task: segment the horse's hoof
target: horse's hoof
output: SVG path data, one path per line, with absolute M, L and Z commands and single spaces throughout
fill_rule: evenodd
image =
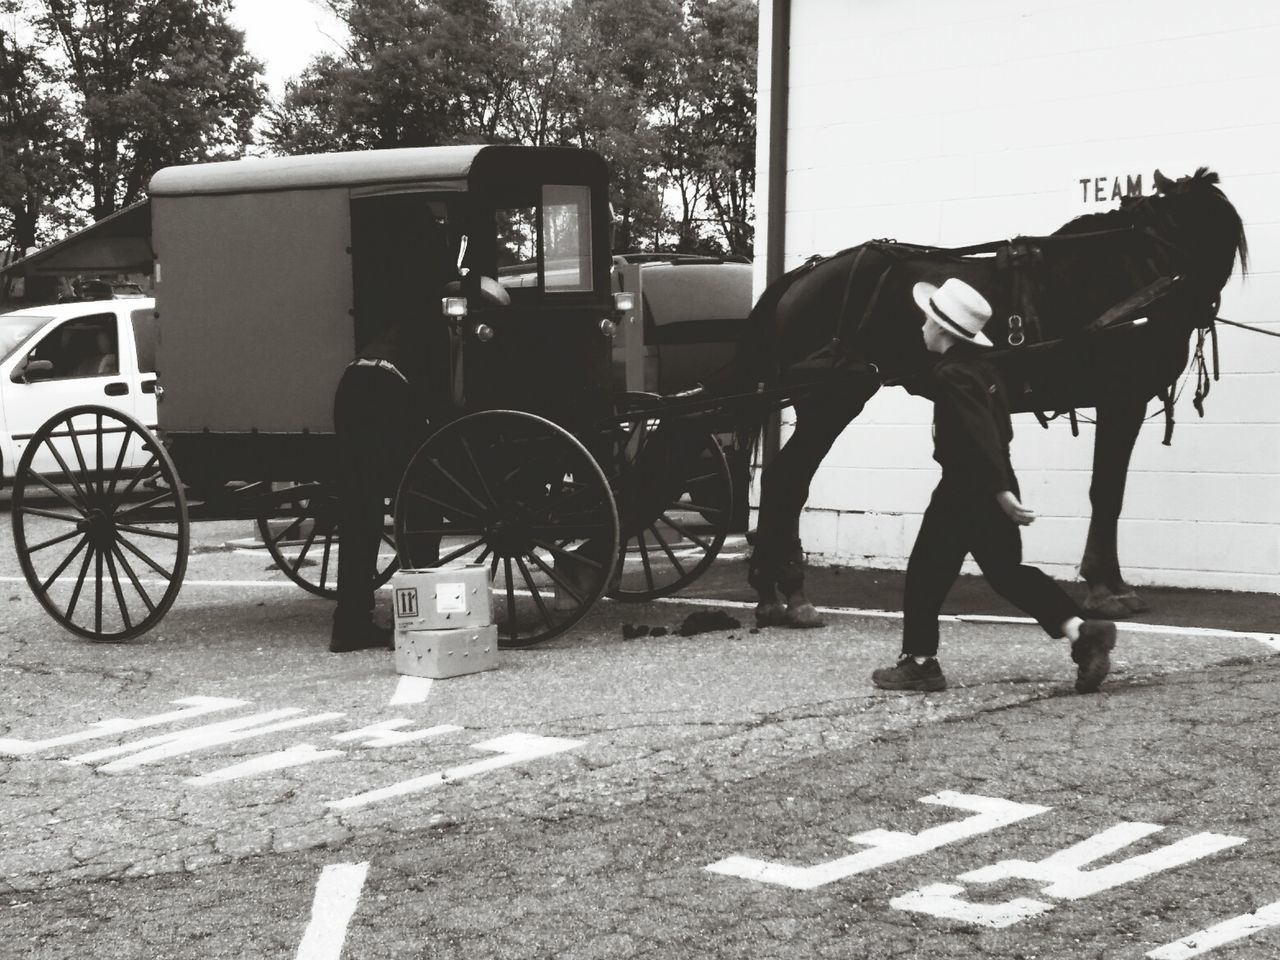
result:
M 1128 609 L 1131 614 L 1144 614 L 1150 611 L 1150 606 L 1134 591 L 1115 595 L 1115 599 L 1121 603 Z
M 822 627 L 826 624 L 812 603 L 805 603 L 786 607 L 786 625 L 795 628 L 805 629 Z
M 1134 611 L 1116 596 L 1108 595 L 1100 598 L 1089 597 L 1082 604 L 1083 609 L 1091 618 L 1112 620 L 1123 619 L 1133 615 Z
M 788 625 L 786 608 L 781 603 L 775 602 L 757 604 L 755 612 L 757 627 L 768 627 Z

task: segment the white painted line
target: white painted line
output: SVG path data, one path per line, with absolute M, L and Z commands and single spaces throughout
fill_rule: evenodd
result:
M 320 751 L 311 744 L 301 744 L 284 750 L 261 755 L 240 763 L 227 766 L 205 774 L 186 779 L 185 783 L 196 786 L 207 786 L 329 759 L 344 755 L 344 751 L 338 750 Z
M 216 697 L 196 696 L 177 700 L 171 702 L 188 708 L 136 719 L 115 718 L 95 722 L 88 730 L 73 734 L 36 741 L 8 738 L 0 739 L 0 755 L 23 755 L 53 747 L 70 745 L 150 726 L 180 721 L 214 712 L 247 705 L 248 701 Z
M 432 679 L 408 675 L 404 675 L 399 678 L 396 690 L 388 705 L 394 706 L 421 703 L 427 699 L 433 683 Z
M 706 866 L 706 871 L 802 890 L 809 890 L 899 861 L 1045 813 L 1052 808 L 984 796 L 943 791 L 920 798 L 919 802 L 970 811 L 972 816 L 926 829 L 917 834 L 879 829 L 867 831 L 850 837 L 851 842 L 866 845 L 868 849 L 829 861 L 804 867 L 736 855 Z
M 392 746 L 460 731 L 465 728 L 455 725 L 445 724 L 419 730 L 404 731 L 397 729 L 415 722 L 405 718 L 395 718 L 390 720 L 377 722 L 355 730 L 332 735 L 331 739 L 341 742 L 364 740 L 364 747 L 381 747 Z
M 1051 910 L 1053 905 L 1026 898 L 1017 898 L 1004 903 L 992 904 L 974 903 L 962 899 L 964 887 L 952 884 L 934 883 L 890 900 L 890 907 L 897 910 L 926 914 L 932 916 L 997 929 L 1001 929 Z
M 383 800 L 423 791 L 446 783 L 514 764 L 544 757 L 582 746 L 584 741 L 539 736 L 521 733 L 514 733 L 476 744 L 475 749 L 499 752 L 498 756 L 407 780 L 340 800 L 328 802 L 328 806 L 337 809 L 350 809 L 368 805 Z
M 1276 901 L 1252 912 L 1226 920 L 1149 952 L 1145 956 L 1151 960 L 1184 960 L 1200 955 L 1223 945 L 1252 935 L 1270 927 L 1280 925 L 1280 901 Z
M 1228 630 L 1222 629 L 1124 622 L 1119 620 L 1116 624 L 1118 630 L 1124 632 L 1181 636 L 1192 636 L 1252 640 L 1262 643 L 1280 652 L 1280 634 Z M 743 609 L 755 609 L 755 601 L 739 601 L 696 598 L 666 597 L 653 601 L 659 603 Z M 1037 621 L 1030 618 L 987 615 L 941 615 L 939 622 L 976 623 L 990 623 L 1036 625 Z M 818 612 L 828 614 L 899 620 L 903 617 L 903 612 L 829 606 L 816 606 Z
M 296 955 L 296 960 L 339 960 L 345 943 L 347 926 L 357 907 L 369 864 L 365 862 L 356 864 L 335 864 L 326 866 L 318 882 L 312 907 L 311 919 Z

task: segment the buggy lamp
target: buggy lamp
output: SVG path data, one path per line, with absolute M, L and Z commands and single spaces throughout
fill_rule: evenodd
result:
M 636 300 L 634 292 L 613 292 L 614 309 L 619 313 L 625 313 L 634 309 L 636 305 Z
M 495 331 L 490 325 L 483 323 L 477 323 L 472 327 L 472 332 L 476 339 L 481 342 L 488 342 L 493 339 Z
M 607 338 L 611 338 L 615 335 L 617 324 L 613 321 L 608 319 L 604 319 L 599 322 L 598 330 Z
M 461 318 L 468 316 L 468 305 L 467 298 L 463 297 L 450 297 L 442 297 L 442 308 L 444 316 L 455 318 Z

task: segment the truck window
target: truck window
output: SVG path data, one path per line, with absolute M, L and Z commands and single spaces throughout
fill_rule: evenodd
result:
M 92 376 L 114 375 L 118 373 L 117 326 L 115 314 L 109 313 L 75 318 L 65 322 L 43 337 L 29 354 L 29 360 L 45 360 L 51 363 L 52 369 L 42 373 L 39 378 L 45 380 Z
M 155 358 L 158 335 L 158 320 L 155 309 L 133 310 L 131 316 L 140 373 L 155 373 Z

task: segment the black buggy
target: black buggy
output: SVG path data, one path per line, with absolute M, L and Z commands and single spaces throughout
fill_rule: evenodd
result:
M 254 520 L 274 561 L 290 579 L 315 595 L 334 597 L 341 535 L 335 520 L 333 398 L 338 379 L 357 348 L 395 318 L 416 317 L 438 330 L 430 416 L 432 431 L 413 457 L 391 500 L 378 581 L 384 583 L 396 569 L 466 561 L 486 564 L 492 576 L 501 644 L 516 647 L 555 637 L 580 619 L 599 598 L 648 599 L 678 591 L 707 568 L 724 542 L 734 493 L 724 455 L 695 408 L 677 408 L 615 388 L 613 335 L 635 307 L 631 295 L 611 293 L 607 168 L 593 152 L 563 148 L 458 146 L 236 161 L 164 169 L 151 182 L 161 394 L 158 431 L 108 407 L 75 407 L 46 422 L 31 439 L 15 474 L 12 513 L 15 544 L 24 575 L 44 608 L 65 628 L 96 641 L 126 641 L 152 628 L 171 607 L 185 575 L 192 520 Z

